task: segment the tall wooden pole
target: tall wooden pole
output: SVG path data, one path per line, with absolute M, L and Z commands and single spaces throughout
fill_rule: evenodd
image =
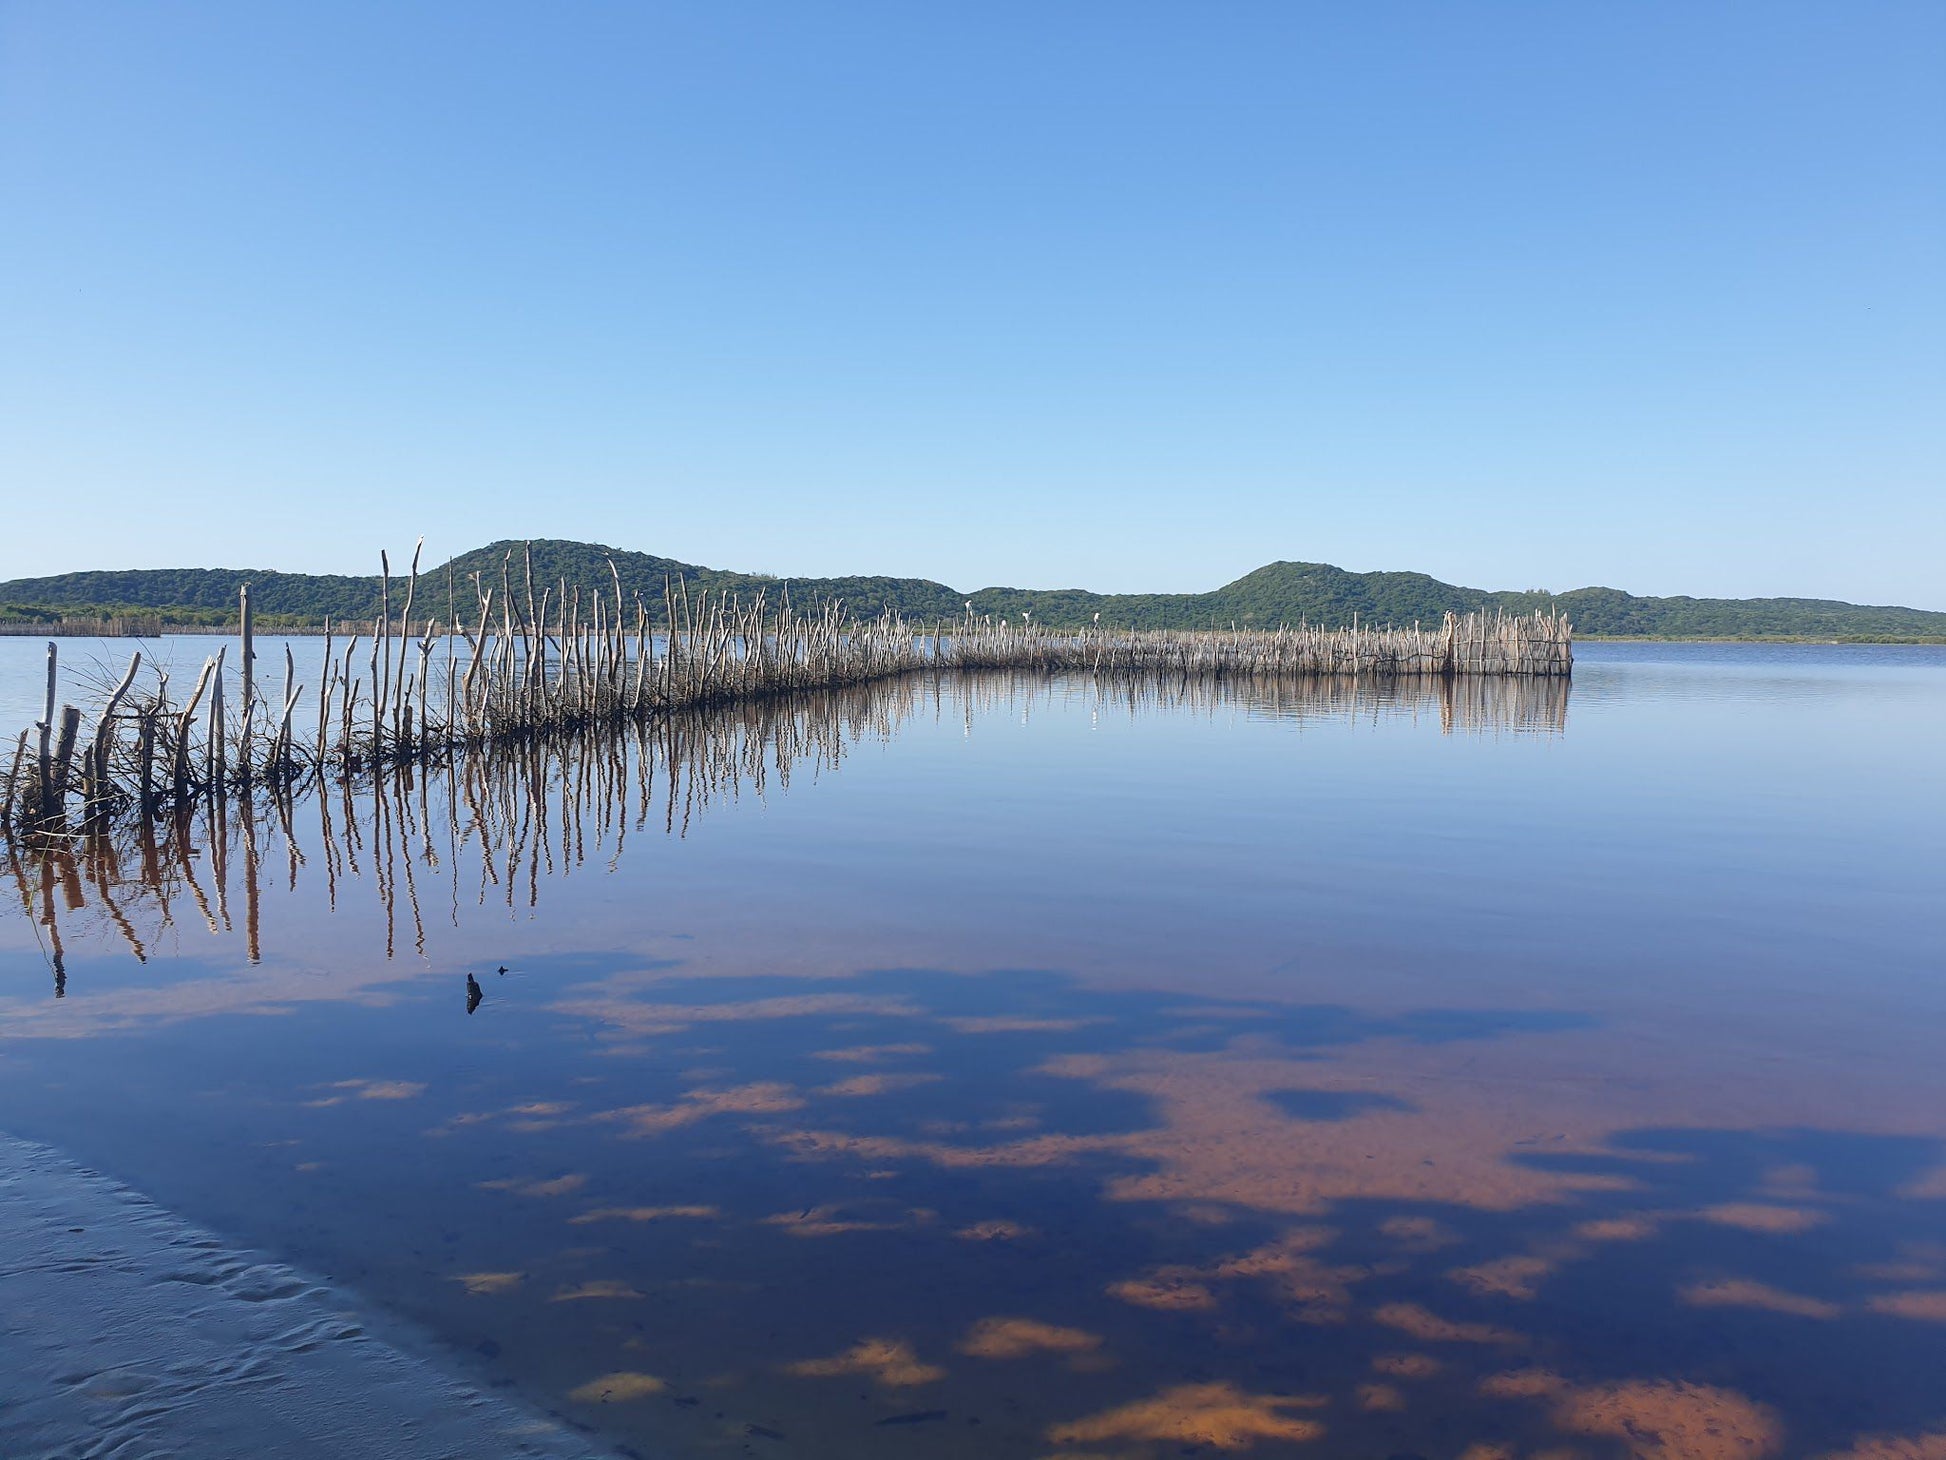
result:
M 58 648 L 55 641 L 49 640 L 47 646 L 45 704 L 44 714 L 38 725 L 38 791 L 40 802 L 39 815 L 43 821 L 52 821 L 54 814 L 52 776 L 52 738 L 57 690 Z
M 239 772 L 245 779 L 249 778 L 254 694 L 254 622 L 250 587 L 247 583 L 240 586 L 240 612 L 242 723 L 239 750 Z

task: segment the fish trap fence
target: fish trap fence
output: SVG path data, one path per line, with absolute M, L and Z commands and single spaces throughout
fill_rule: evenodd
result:
M 922 628 L 891 614 L 861 622 L 832 602 L 807 612 L 760 594 L 751 602 L 667 586 L 658 629 L 644 600 L 626 598 L 617 574 L 609 591 L 587 594 L 566 582 L 536 593 L 529 568 L 516 588 L 510 560 L 498 586 L 475 580 L 478 609 L 460 624 L 416 617 L 417 555 L 395 611 L 388 563 L 379 616 L 351 632 L 327 624 L 317 685 L 301 683 L 287 644 L 280 677 L 259 668 L 248 585 L 241 589 L 235 664 L 227 647 L 208 659 L 185 695 L 153 668 L 144 684 L 140 650 L 91 714 L 60 700 L 57 644 L 48 642 L 45 715 L 13 741 L 0 785 L 0 826 L 48 831 L 131 809 L 150 815 L 221 793 L 289 789 L 319 777 L 352 778 L 387 766 L 486 750 L 578 730 L 775 697 L 842 689 L 910 676 L 990 672 L 1088 674 L 1104 681 L 1440 676 L 1566 679 L 1572 667 L 1572 630 L 1560 614 L 1447 616 L 1439 626 L 1158 631 L 1104 628 L 1053 629 L 1019 618 L 976 615 Z

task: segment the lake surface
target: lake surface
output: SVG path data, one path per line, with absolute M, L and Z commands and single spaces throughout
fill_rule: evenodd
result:
M 186 837 L 9 861 L 0 946 L 0 1167 L 75 1162 L 233 1252 L 292 1273 L 447 1380 L 560 1424 L 590 1448 L 646 1456 L 965 1456 L 1884 1457 L 1946 1454 L 1946 649 L 1900 647 L 1582 645 L 1572 686 L 1278 687 L 1103 697 L 1085 681 L 949 680 L 697 721 L 556 754 L 197 819 Z M 141 1448 L 168 1406 L 134 1402 L 166 1357 L 89 1361 L 91 1324 L 44 1309 L 37 1368 L 0 1375 L 0 1453 L 74 1453 L 103 1432 Z M 36 716 L 41 644 L 0 639 L 0 729 Z M 109 1230 L 76 1218 L 75 1257 Z M 204 645 L 164 641 L 193 670 Z

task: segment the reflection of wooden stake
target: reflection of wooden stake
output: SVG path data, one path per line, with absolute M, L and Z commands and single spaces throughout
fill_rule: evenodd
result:
M 400 767 L 392 782 L 396 816 L 395 828 L 402 854 L 399 860 L 403 866 L 406 895 L 414 930 L 415 952 L 422 958 L 425 953 L 425 928 L 417 896 L 413 853 L 410 841 L 413 828 L 409 798 L 411 769 L 408 765 Z
M 163 886 L 158 848 L 154 835 L 155 823 L 153 818 L 143 817 L 139 823 L 138 834 L 141 863 L 140 879 L 144 885 L 160 890 Z
M 336 912 L 337 896 L 338 851 L 335 842 L 330 811 L 330 795 L 328 789 L 320 788 L 317 794 L 320 823 L 320 842 L 326 870 L 328 910 Z
M 385 955 L 388 961 L 394 956 L 396 939 L 395 882 L 392 839 L 383 787 L 383 776 L 375 772 L 372 787 L 372 859 L 378 894 L 384 911 L 386 931 Z
M 48 930 L 55 981 L 55 998 L 65 997 L 66 977 L 63 946 L 54 904 L 55 872 L 52 859 L 43 859 L 41 863 L 41 893 L 42 913 L 40 921 Z
M 228 905 L 228 853 L 229 825 L 227 796 L 220 789 L 209 809 L 209 845 L 212 871 L 217 893 L 217 911 L 224 930 L 229 932 L 233 927 Z
M 113 896 L 109 876 L 109 857 L 100 855 L 89 858 L 97 895 L 103 906 L 129 946 L 138 963 L 146 963 L 146 949 L 141 939 Z
M 363 876 L 357 854 L 362 847 L 360 824 L 357 816 L 356 803 L 351 782 L 341 782 L 342 807 L 345 827 L 344 850 L 345 863 L 352 876 Z
M 196 906 L 212 936 L 219 935 L 219 925 L 194 871 L 194 849 L 191 844 L 192 818 L 185 808 L 179 819 L 174 842 L 184 880 L 189 888 Z
M 243 870 L 245 881 L 247 958 L 252 965 L 261 962 L 259 862 L 253 804 L 249 795 L 239 798 L 238 808 L 243 832 Z
M 288 787 L 284 787 L 273 794 L 273 803 L 278 816 L 279 826 L 286 848 L 289 891 L 295 894 L 299 867 L 307 861 L 297 843 L 292 816 L 293 808 Z
M 85 893 L 75 860 L 71 854 L 64 850 L 54 853 L 50 859 L 57 869 L 65 908 L 69 911 L 82 911 L 86 905 Z
M 26 877 L 26 870 L 20 859 L 18 846 L 12 838 L 7 838 L 5 843 L 7 850 L 9 869 L 14 876 L 21 903 L 21 910 L 25 916 L 32 918 L 32 891 Z

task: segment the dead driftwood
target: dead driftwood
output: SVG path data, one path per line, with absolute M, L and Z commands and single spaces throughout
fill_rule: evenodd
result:
M 625 596 L 618 572 L 603 591 L 534 583 L 531 557 L 503 560 L 497 585 L 474 576 L 477 609 L 462 620 L 417 619 L 419 551 L 415 548 L 396 617 L 389 557 L 382 555 L 381 613 L 335 649 L 343 624 L 327 626 L 313 732 L 301 732 L 297 714 L 306 692 L 287 646 L 281 704 L 257 673 L 250 586 L 239 590 L 239 712 L 228 713 L 224 650 L 206 662 L 188 698 L 178 705 L 163 673 L 139 688 L 140 653 L 98 711 L 86 751 L 75 760 L 84 713 L 58 701 L 58 650 L 49 642 L 44 713 L 32 748 L 23 732 L 0 784 L 0 827 L 56 832 L 77 804 L 84 822 L 132 809 L 148 816 L 230 793 L 283 792 L 320 778 L 349 781 L 382 768 L 505 747 L 599 726 L 643 722 L 701 708 L 868 685 L 909 676 L 1002 672 L 1087 675 L 1104 684 L 1235 680 L 1461 678 L 1567 679 L 1572 669 L 1572 629 L 1561 614 L 1447 616 L 1439 626 L 1148 631 L 1103 627 L 1048 629 L 1030 619 L 975 614 L 923 628 L 889 615 L 861 622 L 832 602 L 806 612 L 760 593 L 750 602 L 666 584 L 662 609 L 668 629 L 652 632 L 649 605 Z

